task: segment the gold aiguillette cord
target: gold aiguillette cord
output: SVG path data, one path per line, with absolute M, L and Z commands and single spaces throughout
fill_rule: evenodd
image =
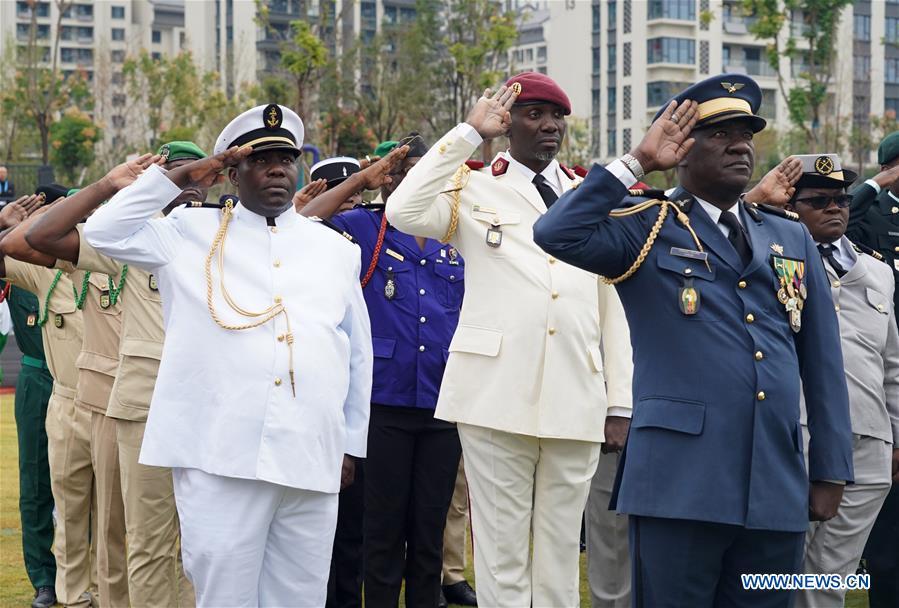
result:
M 289 316 L 282 302 L 277 302 L 263 311 L 258 312 L 248 311 L 237 304 L 230 295 L 225 286 L 224 271 L 224 246 L 228 226 L 233 214 L 233 202 L 229 200 L 225 203 L 221 222 L 205 261 L 205 267 L 207 302 L 207 307 L 214 322 L 223 329 L 237 331 L 251 329 L 262 325 L 280 315 L 284 316 L 287 328 L 286 341 L 289 352 L 289 374 L 292 392 L 296 397 L 293 349 L 294 338 L 291 329 Z M 245 324 L 230 324 L 223 321 L 218 314 L 214 306 L 213 297 L 213 282 L 211 268 L 213 257 L 217 257 L 217 265 L 219 276 L 219 287 L 226 302 L 235 313 L 256 320 Z

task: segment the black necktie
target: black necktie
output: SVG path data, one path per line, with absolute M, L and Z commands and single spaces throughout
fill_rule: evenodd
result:
M 548 183 L 545 177 L 541 174 L 536 174 L 532 181 L 542 198 L 547 208 L 549 208 L 559 197 Z
M 728 239 L 740 257 L 744 266 L 748 264 L 752 256 L 751 249 L 742 227 L 734 213 L 730 211 L 725 211 L 720 214 L 719 223 L 726 226 L 729 230 Z
M 841 266 L 834 255 L 835 247 L 830 244 L 818 244 L 817 247 L 823 258 L 828 261 L 835 272 L 841 278 L 848 272 Z

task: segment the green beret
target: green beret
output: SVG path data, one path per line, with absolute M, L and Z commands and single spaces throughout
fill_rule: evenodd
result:
M 201 159 L 207 156 L 195 143 L 188 141 L 174 141 L 163 144 L 156 153 L 166 157 L 166 162 L 170 162 L 183 159 Z
M 375 149 L 373 155 L 376 156 L 383 157 L 391 151 L 398 145 L 398 141 L 384 141 L 379 144 Z
M 884 165 L 895 159 L 899 154 L 899 130 L 886 136 L 882 141 L 878 149 L 878 163 Z

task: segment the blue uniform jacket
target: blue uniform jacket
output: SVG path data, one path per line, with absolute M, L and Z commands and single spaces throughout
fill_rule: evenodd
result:
M 852 439 L 838 325 L 820 255 L 804 225 L 744 205 L 741 213 L 754 255 L 743 270 L 738 254 L 701 206 L 686 192 L 678 189 L 670 198 L 682 202 L 712 268 L 671 248 L 697 250 L 691 234 L 669 214 L 652 249 L 635 275 L 617 286 L 629 323 L 634 354 L 634 407 L 629 437 L 613 496 L 613 507 L 624 513 L 740 525 L 754 529 L 800 532 L 808 528 L 808 480 L 852 480 Z M 633 264 L 658 214 L 659 206 L 623 219 L 608 217 L 611 210 L 638 202 L 614 175 L 596 165 L 579 188 L 566 194 L 534 225 L 535 242 L 547 252 L 572 265 L 610 277 L 620 276 Z M 800 332 L 792 332 L 785 307 L 775 297 L 780 283 L 772 265 L 772 254 L 804 261 L 807 293 Z M 809 476 L 805 469 L 799 407 L 800 387 L 804 387 L 810 431 Z M 700 298 L 697 314 L 685 315 L 679 305 L 681 288 L 690 279 Z
M 413 237 L 388 226 L 374 274 L 363 290 L 371 321 L 374 361 L 374 372 L 371 401 L 377 404 L 435 409 L 448 354 L 448 348 L 457 325 L 464 291 L 464 262 L 456 250 L 429 238 L 421 251 Z M 333 223 L 352 235 L 362 250 L 362 276 L 367 272 L 374 252 L 383 213 L 364 209 L 355 209 L 330 218 Z M 388 281 L 391 277 L 393 296 L 388 298 Z

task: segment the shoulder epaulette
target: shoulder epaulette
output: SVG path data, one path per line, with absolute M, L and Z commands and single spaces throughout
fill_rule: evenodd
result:
M 579 176 L 573 170 L 562 164 L 559 164 L 560 168 L 569 178 L 573 180 L 578 178 Z
M 642 197 L 661 200 L 667 200 L 667 196 L 664 190 L 647 188 L 647 189 L 638 188 L 629 190 L 629 195 L 635 197 Z
M 746 203 L 746 204 L 766 213 L 774 215 L 790 220 L 798 222 L 799 220 L 799 216 L 796 212 L 789 211 L 783 208 L 766 204 Z
M 309 216 L 307 219 L 320 224 L 331 229 L 343 237 L 351 243 L 355 243 L 356 242 L 353 236 L 329 220 L 315 216 Z
M 190 208 L 208 208 L 221 209 L 226 206 L 222 203 L 213 203 L 197 201 L 190 201 L 183 204 L 183 207 Z
M 859 253 L 863 253 L 871 256 L 880 261 L 884 261 L 884 256 L 879 252 L 865 245 L 853 242 L 851 242 L 854 249 Z

